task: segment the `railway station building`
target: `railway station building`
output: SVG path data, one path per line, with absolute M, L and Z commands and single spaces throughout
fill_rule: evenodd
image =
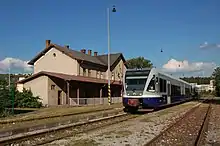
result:
M 46 40 L 46 44 L 45 48 L 30 61 L 28 63 L 29 65 L 33 65 L 34 70 L 33 75 L 27 78 L 21 80 L 17 82 L 17 86 L 20 91 L 24 88 L 32 91 L 33 95 L 40 97 L 44 106 L 71 105 L 103 104 L 108 102 L 107 98 L 108 94 L 107 90 L 108 78 L 107 73 L 108 65 L 108 55 L 98 55 L 98 52 L 92 53 L 92 50 L 83 49 L 80 51 L 73 50 L 68 46 L 61 46 L 56 44 L 52 44 L 50 40 Z M 110 75 L 111 81 L 111 94 L 113 103 L 121 102 L 122 84 L 123 74 L 127 67 L 125 63 L 125 59 L 122 53 L 116 53 L 114 54 L 110 54 L 110 59 L 111 71 Z

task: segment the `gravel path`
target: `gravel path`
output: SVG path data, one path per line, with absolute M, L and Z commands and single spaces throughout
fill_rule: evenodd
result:
M 200 107 L 191 112 L 179 122 L 167 131 L 162 135 L 155 141 L 150 145 L 148 146 L 154 146 L 158 145 L 167 146 L 181 146 L 185 145 L 190 146 L 194 146 L 195 142 L 200 130 L 202 125 L 209 105 L 207 104 L 202 104 Z
M 180 117 L 182 115 L 198 103 L 194 102 L 190 102 L 180 105 L 176 106 L 155 112 L 144 115 L 142 115 L 138 118 L 123 122 L 119 124 L 112 125 L 98 130 L 90 131 L 89 132 L 78 135 L 68 138 L 52 142 L 52 143 L 46 145 L 53 145 L 53 146 L 57 145 L 61 146 L 62 145 L 87 146 L 89 145 L 94 146 L 98 145 L 109 146 L 115 145 L 118 146 L 125 145 L 130 146 L 128 145 L 136 146 L 136 145 L 140 146 L 145 144 L 158 134 L 170 124 L 175 122 L 176 118 Z
M 206 144 L 204 145 L 209 146 L 220 146 L 220 105 L 217 105 L 213 104 L 212 107 L 211 114 L 209 122 L 207 136 L 206 140 Z

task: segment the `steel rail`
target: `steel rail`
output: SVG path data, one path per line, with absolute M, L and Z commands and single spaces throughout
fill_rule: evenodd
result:
M 123 114 L 119 114 L 110 116 L 97 119 L 87 120 L 89 121 L 83 122 L 73 123 L 65 125 L 61 125 L 56 127 L 34 131 L 29 132 L 15 135 L 7 137 L 0 138 L 0 145 L 5 144 L 10 144 L 24 141 L 25 139 L 29 139 L 29 141 L 32 137 L 36 137 L 41 136 L 43 135 L 52 133 L 57 132 L 64 130 L 70 129 L 76 127 L 86 125 L 95 123 L 99 123 L 101 125 L 102 122 L 109 121 L 113 119 L 120 118 L 120 117 L 124 117 L 128 116 L 129 117 L 123 120 L 118 121 L 118 122 L 122 122 L 129 119 L 130 118 L 134 118 L 138 116 L 139 115 L 132 115 L 125 113 L 121 113 Z M 51 140 L 43 142 L 44 143 L 52 142 L 52 141 L 67 137 L 68 137 L 68 135 L 64 135 L 65 136 L 60 136 L 59 138 L 55 138 Z M 39 144 L 40 143 L 36 144 L 39 145 Z M 41 142 L 40 144 L 42 144 Z

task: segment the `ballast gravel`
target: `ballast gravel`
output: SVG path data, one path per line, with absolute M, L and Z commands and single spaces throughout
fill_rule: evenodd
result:
M 208 104 L 204 104 L 196 108 L 192 111 L 188 113 L 187 114 L 184 118 L 179 121 L 174 125 L 170 128 L 164 133 L 156 140 L 148 146 L 182 146 L 186 145 L 187 146 L 191 146 L 195 145 L 200 130 L 202 125 L 205 118 L 205 116 L 208 110 Z
M 209 120 L 207 135 L 205 145 L 208 146 L 220 146 L 220 104 L 214 104 L 212 105 L 211 114 Z
M 140 146 L 144 145 L 165 129 L 171 124 L 176 122 L 177 118 L 182 116 L 194 106 L 198 104 L 198 102 L 188 102 L 183 104 L 164 109 L 154 112 L 142 115 L 134 119 L 123 122 L 98 129 L 77 135 L 67 138 L 55 141 L 45 145 L 62 146 L 72 145 L 77 146 L 105 146 Z

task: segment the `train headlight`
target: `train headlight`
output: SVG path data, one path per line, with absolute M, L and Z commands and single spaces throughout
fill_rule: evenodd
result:
M 138 94 L 141 96 L 142 96 L 142 93 Z

